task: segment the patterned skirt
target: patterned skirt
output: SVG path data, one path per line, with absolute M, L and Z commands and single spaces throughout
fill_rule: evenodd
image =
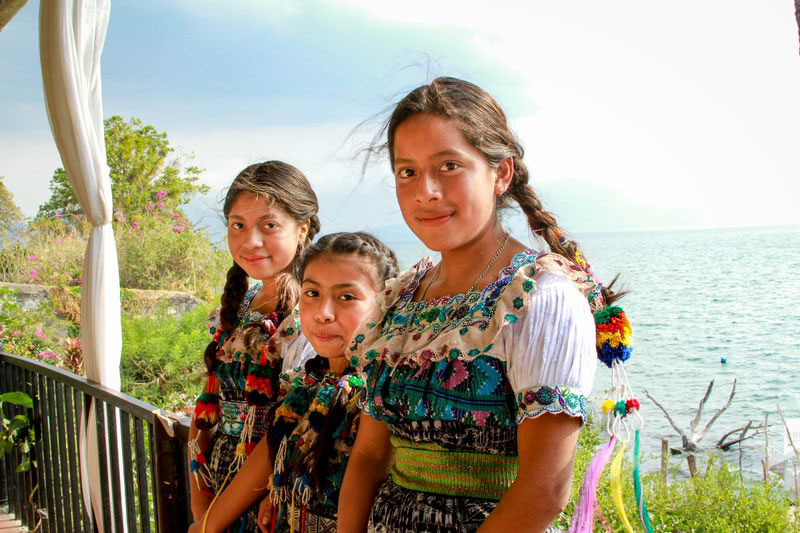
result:
M 217 431 L 214 436 L 211 445 L 211 450 L 209 465 L 213 485 L 211 488 L 215 494 L 221 493 L 234 478 L 236 471 L 231 471 L 229 476 L 229 469 L 235 457 L 235 451 L 239 440 L 237 436 L 233 436 Z M 229 532 L 250 532 L 259 531 L 257 521 L 259 502 L 251 506 L 239 519 L 229 526 Z
M 309 511 L 301 513 L 298 512 L 294 514 L 294 531 L 301 533 L 336 533 L 337 529 L 337 521 L 336 517 L 327 516 Z
M 395 485 L 390 476 L 382 485 L 373 505 L 368 527 L 369 533 L 455 533 L 476 532 L 497 505 L 497 501 L 465 497 L 458 497 L 415 491 Z M 556 529 L 548 528 L 545 533 L 559 533 Z

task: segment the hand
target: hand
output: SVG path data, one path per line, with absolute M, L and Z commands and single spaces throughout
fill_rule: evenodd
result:
M 268 496 L 261 501 L 259 508 L 258 519 L 257 519 L 259 528 L 262 533 L 269 533 L 269 526 L 272 516 L 273 507 L 269 493 Z

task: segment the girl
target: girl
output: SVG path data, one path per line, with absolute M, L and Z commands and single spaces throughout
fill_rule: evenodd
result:
M 441 252 L 442 260 L 436 265 L 425 259 L 388 286 L 375 313 L 354 337 L 352 364 L 366 370 L 365 412 L 342 488 L 338 515 L 340 532 L 543 531 L 566 505 L 570 490 L 573 456 L 596 366 L 595 330 L 591 309 L 615 296 L 595 283 L 586 266 L 575 265 L 577 245 L 563 237 L 553 215 L 545 211 L 530 185 L 521 147 L 509 129 L 503 111 L 490 95 L 471 83 L 451 78 L 440 78 L 411 92 L 396 106 L 385 128 L 389 158 L 395 176 L 397 200 L 407 225 L 428 248 Z M 514 201 L 522 208 L 532 231 L 543 236 L 553 253 L 542 254 L 526 248 L 504 230 L 497 214 Z
M 263 348 L 283 319 L 290 314 L 298 298 L 299 288 L 291 273 L 298 254 L 312 239 L 319 229 L 317 198 L 305 176 L 293 166 L 276 160 L 248 166 L 235 178 L 226 195 L 223 211 L 227 222 L 228 245 L 233 260 L 218 310 L 212 311 L 210 331 L 213 339 L 204 353 L 209 380 L 196 405 L 190 436 L 190 469 L 196 482 L 191 484 L 191 508 L 195 521 L 201 521 L 213 499 L 233 476 L 246 455 L 266 431 L 266 412 L 275 404 L 281 360 L 275 357 L 267 358 Z M 247 515 L 242 516 L 239 525 L 254 530 L 257 508 Z M 302 359 L 304 352 L 301 342 L 293 352 Z M 259 281 L 248 288 L 248 277 Z
M 336 512 L 339 492 L 358 424 L 357 403 L 363 392 L 363 381 L 354 375 L 346 354 L 354 332 L 374 306 L 378 295 L 384 288 L 386 280 L 397 275 L 397 261 L 393 252 L 375 237 L 362 232 L 329 234 L 305 250 L 298 266 L 298 277 L 302 282 L 299 310 L 300 326 L 317 355 L 295 370 L 281 375 L 281 402 L 274 414 L 267 435 L 258 445 L 208 514 L 205 532 L 222 531 L 236 517 L 266 493 L 268 483 L 272 493 L 262 502 L 259 524 L 263 532 L 287 529 L 309 533 L 336 530 Z M 289 337 L 297 334 L 295 327 L 293 331 L 280 336 Z

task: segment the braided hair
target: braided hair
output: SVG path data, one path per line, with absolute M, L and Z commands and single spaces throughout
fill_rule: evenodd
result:
M 485 156 L 490 165 L 496 168 L 504 159 L 513 158 L 514 172 L 509 188 L 495 200 L 497 211 L 511 208 L 515 202 L 525 215 L 530 229 L 543 238 L 552 251 L 574 261 L 580 252 L 578 243 L 565 237 L 554 214 L 544 208 L 540 199 L 529 183 L 529 172 L 523 159 L 524 149 L 509 127 L 505 113 L 493 97 L 475 84 L 451 77 L 438 77 L 429 84 L 414 89 L 398 103 L 377 138 L 381 138 L 386 134 L 386 142 L 368 150 L 373 153 L 387 148 L 391 164 L 394 169 L 394 136 L 398 126 L 411 116 L 421 113 L 429 113 L 452 120 L 469 142 Z M 624 291 L 611 290 L 617 280 L 616 276 L 602 291 L 606 304 L 610 305 L 624 295 Z
M 377 277 L 374 281 L 380 290 L 383 290 L 386 281 L 398 275 L 399 270 L 397 258 L 394 252 L 380 240 L 367 232 L 338 232 L 323 236 L 317 242 L 305 249 L 300 259 L 296 264 L 296 279 L 302 280 L 305 269 L 311 261 L 325 254 L 354 254 L 366 259 L 376 268 Z
M 298 252 L 310 245 L 314 237 L 320 230 L 317 197 L 306 177 L 296 167 L 280 161 L 267 161 L 248 166 L 237 175 L 227 192 L 223 206 L 223 213 L 227 219 L 234 202 L 240 193 L 247 192 L 265 198 L 270 204 L 280 207 L 299 224 L 310 223 L 304 242 L 300 244 Z M 234 261 L 229 270 L 221 299 L 219 316 L 222 331 L 230 333 L 238 326 L 240 308 L 248 288 L 248 276 L 244 269 Z M 291 273 L 283 273 L 276 278 L 278 301 L 276 309 L 279 315 L 284 315 L 292 310 L 299 298 L 299 285 Z M 207 347 L 204 354 L 205 363 L 209 374 L 213 372 L 217 363 L 216 354 L 219 347 L 217 341 L 212 341 Z M 293 261 L 297 262 L 298 253 Z

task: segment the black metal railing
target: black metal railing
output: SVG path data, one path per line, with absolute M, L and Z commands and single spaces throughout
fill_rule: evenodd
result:
M 31 530 L 38 526 L 41 532 L 73 532 L 97 530 L 94 517 L 87 513 L 81 482 L 79 436 L 82 425 L 95 424 L 98 437 L 98 466 L 103 530 L 109 532 L 169 532 L 186 530 L 191 516 L 189 508 L 186 445 L 188 437 L 188 419 L 165 425 L 158 409 L 151 405 L 50 365 L 0 352 L 0 392 L 23 391 L 33 398 L 33 410 L 28 412 L 38 440 L 31 453 L 37 464 L 27 472 L 14 472 L 21 458 L 16 451 L 4 457 L 0 463 L 0 497 L 4 497 L 11 513 Z M 8 418 L 24 412 L 21 407 L 3 404 L 4 415 Z M 97 416 L 89 420 L 89 410 L 93 404 Z

